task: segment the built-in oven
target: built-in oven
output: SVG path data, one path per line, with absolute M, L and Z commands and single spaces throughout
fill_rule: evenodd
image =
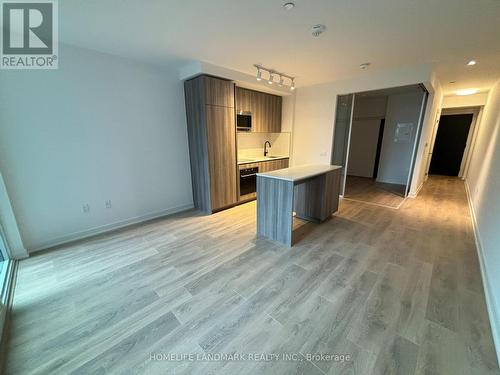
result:
M 245 168 L 240 170 L 240 196 L 244 196 L 256 192 L 256 175 L 260 169 L 257 167 L 252 167 L 250 168 Z
M 248 132 L 251 131 L 252 127 L 252 117 L 251 112 L 245 111 L 238 111 L 236 117 L 236 118 L 237 131 L 246 132 L 244 131 Z

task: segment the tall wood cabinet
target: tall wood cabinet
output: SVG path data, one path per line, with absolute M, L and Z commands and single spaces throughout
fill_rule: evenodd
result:
M 276 133 L 281 132 L 282 102 L 282 97 L 252 90 L 239 87 L 235 87 L 236 101 L 236 111 L 247 111 L 252 113 L 252 132 L 271 132 Z
M 237 203 L 236 156 L 236 139 L 234 99 L 234 82 L 222 79 L 204 75 L 185 81 L 185 96 L 190 156 L 193 191 L 194 206 L 208 214 Z

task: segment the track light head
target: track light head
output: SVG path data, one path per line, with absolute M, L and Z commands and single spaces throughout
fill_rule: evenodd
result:
M 272 85 L 274 81 L 274 74 L 271 70 L 269 73 L 269 75 L 268 84 Z
M 257 72 L 256 79 L 257 81 L 261 81 L 262 77 L 262 70 L 261 66 L 256 64 L 257 65 L 253 65 L 257 68 Z

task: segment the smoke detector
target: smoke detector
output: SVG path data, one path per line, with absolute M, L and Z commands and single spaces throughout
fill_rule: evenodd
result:
M 295 6 L 296 5 L 292 2 L 285 2 L 287 3 L 283 4 L 283 8 L 287 11 L 292 10 Z
M 317 37 L 321 35 L 326 29 L 326 27 L 325 26 L 321 24 L 314 25 L 311 29 L 312 36 Z

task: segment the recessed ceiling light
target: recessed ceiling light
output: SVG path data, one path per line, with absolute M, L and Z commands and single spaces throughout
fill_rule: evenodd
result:
M 288 11 L 294 8 L 295 6 L 296 5 L 292 2 L 288 2 L 284 4 L 283 3 L 283 8 Z
M 476 61 L 475 60 L 471 60 L 466 64 L 469 66 L 471 66 L 476 65 Z
M 472 88 L 473 89 L 464 89 L 456 91 L 456 95 L 462 96 L 471 95 L 476 93 L 480 90 L 476 89 Z
M 366 62 L 368 63 L 364 63 L 360 64 L 359 68 L 363 70 L 367 69 L 370 65 L 372 63 Z
M 457 81 L 451 81 L 448 83 L 453 84 L 457 83 L 455 82 Z

